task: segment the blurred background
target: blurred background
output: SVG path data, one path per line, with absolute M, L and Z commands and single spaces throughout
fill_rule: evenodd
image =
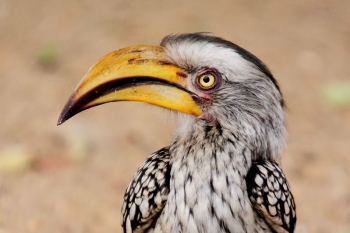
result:
M 67 1 L 43 0 L 30 1 L 22 0 L 0 0 L 0 233 L 111 232 L 122 232 L 120 225 L 120 212 L 124 191 L 137 168 L 149 154 L 168 144 L 175 126 L 167 117 L 160 116 L 155 107 L 139 103 L 116 103 L 104 105 L 81 113 L 57 128 L 56 121 L 65 103 L 77 84 L 92 64 L 105 54 L 122 47 L 146 43 L 157 44 L 166 34 L 205 31 L 232 41 L 252 52 L 266 63 L 280 83 L 287 105 L 286 113 L 289 136 L 282 164 L 296 200 L 298 217 L 296 233 L 350 232 L 350 31 L 350 0 L 329 1 L 319 0 L 278 2 L 274 1 L 208 1 L 161 0 L 140 1 L 104 0 L 100 1 L 86 0 Z

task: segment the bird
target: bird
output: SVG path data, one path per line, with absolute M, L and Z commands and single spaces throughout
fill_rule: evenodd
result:
M 138 101 L 155 105 L 178 115 L 178 125 L 172 137 L 170 145 L 151 154 L 138 169 L 126 190 L 122 208 L 122 225 L 124 233 L 253 233 L 268 232 L 273 233 L 294 232 L 296 221 L 296 205 L 288 182 L 279 164 L 286 140 L 285 103 L 278 83 L 266 65 L 253 54 L 232 42 L 208 33 L 185 33 L 167 35 L 159 45 L 144 44 L 120 49 L 106 55 L 93 65 L 78 85 L 64 107 L 58 121 L 59 125 L 83 110 L 105 103 L 119 101 Z

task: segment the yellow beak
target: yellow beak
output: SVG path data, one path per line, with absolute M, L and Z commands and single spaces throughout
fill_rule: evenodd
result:
M 110 53 L 93 65 L 85 76 L 78 85 L 63 109 L 58 121 L 58 126 L 71 117 L 80 112 L 91 107 L 110 102 L 117 101 L 136 101 L 145 102 L 170 109 L 197 116 L 201 115 L 201 110 L 195 99 L 199 97 L 187 90 L 187 75 L 185 71 L 179 67 L 167 61 L 166 62 L 164 48 L 160 46 L 146 45 L 140 45 L 126 48 Z

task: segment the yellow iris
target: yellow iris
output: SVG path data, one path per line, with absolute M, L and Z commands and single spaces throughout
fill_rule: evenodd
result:
M 214 75 L 210 74 L 204 74 L 198 77 L 198 84 L 199 84 L 201 88 L 205 89 L 209 89 L 214 86 L 215 82 L 216 84 L 216 79 Z

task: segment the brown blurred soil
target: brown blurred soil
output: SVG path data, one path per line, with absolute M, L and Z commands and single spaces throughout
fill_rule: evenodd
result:
M 205 31 L 232 41 L 254 53 L 270 67 L 280 84 L 288 107 L 286 111 L 289 136 L 283 157 L 282 164 L 296 199 L 298 218 L 296 233 L 350 232 L 350 106 L 331 106 L 322 99 L 323 90 L 331 85 L 350 82 L 350 1 L 231 1 L 155 1 L 90 0 L 70 1 L 39 0 L 35 1 L 15 0 L 0 0 L 0 163 L 5 164 L 0 172 L 0 233 L 113 232 L 122 232 L 120 225 L 120 211 L 124 191 L 137 168 L 150 153 L 168 144 L 176 123 L 173 117 L 154 107 L 138 103 L 117 103 L 105 105 L 83 112 L 61 126 L 55 127 L 58 115 L 76 85 L 91 65 L 104 54 L 125 46 L 148 43 L 158 43 L 164 35 L 173 33 Z

